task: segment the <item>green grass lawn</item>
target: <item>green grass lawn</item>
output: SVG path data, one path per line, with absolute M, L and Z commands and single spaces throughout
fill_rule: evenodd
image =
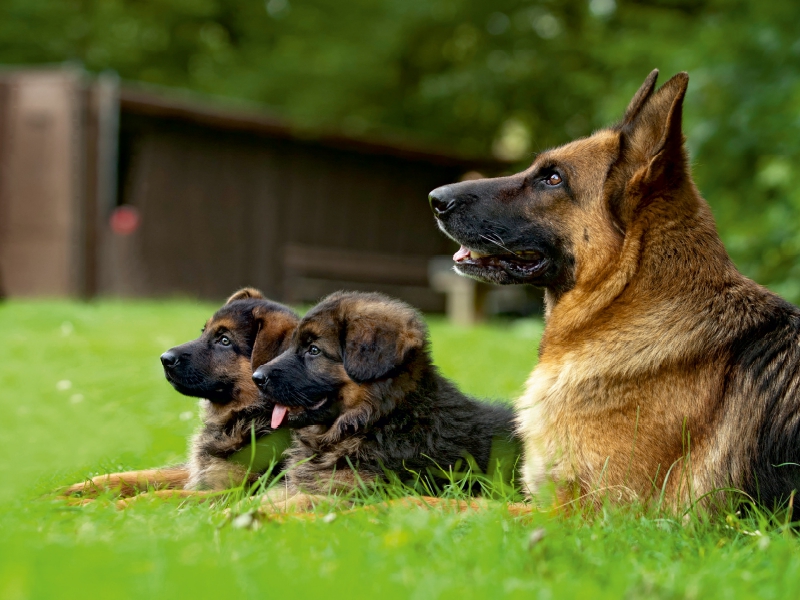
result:
M 796 535 L 780 527 L 725 518 L 680 520 L 623 509 L 608 509 L 592 517 L 539 514 L 517 521 L 498 508 L 469 514 L 434 513 L 400 507 L 342 514 L 332 520 L 265 522 L 259 530 L 234 528 L 221 509 L 192 503 L 143 503 L 121 512 L 105 501 L 81 508 L 66 506 L 47 493 L 52 489 L 104 471 L 151 467 L 183 459 L 187 437 L 197 425 L 196 403 L 175 393 L 163 378 L 158 357 L 166 348 L 194 337 L 215 306 L 177 301 L 96 303 L 40 302 L 0 304 L 0 329 L 5 335 L 0 350 L 0 476 L 0 598 L 91 598 L 281 596 L 453 598 L 511 596 L 552 598 L 597 597 L 735 597 L 788 598 L 800 594 L 800 545 Z M 529 321 L 461 329 L 430 319 L 436 363 L 469 394 L 510 400 L 518 393 L 535 360 L 541 323 Z

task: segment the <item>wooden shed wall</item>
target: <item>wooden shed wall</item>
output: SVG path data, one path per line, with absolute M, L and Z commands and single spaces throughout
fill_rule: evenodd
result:
M 77 71 L 5 72 L 0 83 L 2 90 L 2 153 L 0 157 L 0 270 L 5 293 L 17 296 L 61 296 L 79 293 L 83 274 L 81 255 L 83 179 L 79 175 L 83 165 L 82 144 L 83 124 L 81 76 Z
M 273 297 L 291 302 L 311 302 L 338 288 L 378 290 L 403 298 L 428 311 L 443 308 L 443 297 L 428 286 L 428 262 L 433 256 L 450 253 L 454 246 L 436 228 L 425 199 L 430 189 L 459 179 L 466 171 L 483 166 L 447 155 L 329 135 L 311 139 L 297 135 L 287 124 L 259 113 L 222 109 L 194 98 L 179 101 L 156 92 L 121 88 L 115 75 L 94 77 L 75 69 L 0 71 L 0 296 L 187 296 L 221 300 L 238 287 L 252 284 Z M 137 208 L 141 216 L 141 227 L 130 235 L 114 234 L 108 224 L 114 208 L 124 204 Z
M 101 292 L 140 295 L 195 295 L 219 299 L 241 285 L 256 285 L 272 296 L 290 301 L 310 301 L 338 287 L 382 289 L 429 309 L 442 308 L 442 298 L 428 288 L 425 266 L 429 257 L 451 251 L 451 245 L 436 228 L 427 205 L 427 191 L 459 178 L 466 168 L 324 147 L 307 141 L 279 139 L 243 132 L 226 132 L 148 116 L 123 114 L 121 120 L 122 183 L 119 201 L 139 208 L 142 218 L 141 229 L 108 253 L 115 256 L 102 281 Z M 293 255 L 314 256 L 323 258 L 307 269 Z M 384 265 L 387 273 L 374 273 Z

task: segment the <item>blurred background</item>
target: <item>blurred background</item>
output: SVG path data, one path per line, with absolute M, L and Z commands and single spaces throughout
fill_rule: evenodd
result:
M 521 0 L 4 0 L 0 5 L 0 289 L 6 296 L 124 296 L 222 298 L 241 285 L 256 285 L 275 299 L 308 303 L 339 287 L 383 290 L 432 311 L 445 309 L 466 322 L 482 313 L 523 313 L 537 310 L 537 295 L 518 289 L 489 290 L 447 275 L 455 245 L 436 230 L 425 198 L 431 188 L 467 177 L 493 176 L 525 168 L 536 152 L 614 122 L 651 68 L 660 68 L 662 82 L 677 71 L 689 70 L 691 81 L 685 109 L 685 128 L 697 183 L 714 210 L 723 239 L 741 271 L 793 301 L 800 300 L 800 4 L 793 0 Z

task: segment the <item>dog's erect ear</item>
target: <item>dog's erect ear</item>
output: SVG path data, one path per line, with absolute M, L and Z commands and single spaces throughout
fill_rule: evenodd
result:
M 270 310 L 264 307 L 256 307 L 252 315 L 258 327 L 253 347 L 251 358 L 251 363 L 253 370 L 275 358 L 288 348 L 290 341 L 299 321 L 297 317 L 289 312 Z
M 420 350 L 425 346 L 427 330 L 419 315 L 410 308 L 396 306 L 386 306 L 376 310 L 366 310 L 347 319 L 343 352 L 344 369 L 352 380 L 359 383 L 381 379 L 408 362 L 416 351 Z
M 639 113 L 641 109 L 652 94 L 659 74 L 658 69 L 654 69 L 645 80 L 630 102 L 626 110 L 622 123 L 623 126 L 632 122 Z
M 264 299 L 263 294 L 258 290 L 254 288 L 246 287 L 239 290 L 229 297 L 225 303 L 226 305 L 232 302 L 237 300 L 250 299 Z
M 636 95 L 626 114 L 626 120 L 620 128 L 621 165 L 630 173 L 626 179 L 625 200 L 616 208 L 623 224 L 630 220 L 643 199 L 650 197 L 653 192 L 663 193 L 678 188 L 688 178 L 689 170 L 682 129 L 682 107 L 689 79 L 686 73 L 678 73 L 656 91 L 648 94 L 647 90 L 651 77 L 653 85 L 656 79 L 651 75 Z
M 689 80 L 688 73 L 679 73 L 666 82 L 657 92 L 650 94 L 636 110 L 629 122 L 624 123 L 622 130 L 627 142 L 632 149 L 641 153 L 648 158 L 652 158 L 671 147 L 680 149 L 683 143 L 682 128 L 682 107 Z M 640 89 L 632 104 L 643 90 Z
M 679 73 L 664 84 L 658 91 L 650 94 L 634 112 L 630 121 L 623 124 L 621 131 L 623 138 L 623 146 L 627 161 L 633 160 L 647 164 L 662 155 L 670 159 L 682 157 L 683 138 L 682 129 L 682 106 L 689 79 L 687 73 Z M 645 87 L 643 87 L 632 102 L 632 105 Z

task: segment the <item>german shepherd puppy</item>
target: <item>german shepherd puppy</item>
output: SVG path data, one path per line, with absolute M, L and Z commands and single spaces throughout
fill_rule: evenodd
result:
M 255 370 L 253 377 L 267 402 L 274 403 L 271 422 L 273 428 L 289 427 L 295 429 L 294 442 L 287 454 L 287 478 L 290 492 L 321 493 L 353 489 L 357 478 L 368 484 L 391 472 L 404 481 L 430 476 L 429 483 L 443 472 L 463 470 L 469 465 L 483 473 L 498 473 L 496 460 L 506 459 L 501 468 L 511 472 L 520 448 L 514 452 L 513 411 L 507 406 L 479 402 L 466 396 L 440 374 L 430 359 L 427 328 L 420 314 L 406 304 L 377 293 L 335 292 L 311 310 L 301 321 L 286 352 Z
M 632 99 L 620 123 L 591 136 L 539 154 L 527 170 L 511 176 L 462 182 L 434 189 L 429 199 L 439 227 L 462 247 L 454 256 L 456 270 L 463 275 L 499 284 L 530 284 L 545 288 L 546 320 L 539 361 L 518 404 L 520 432 L 524 442 L 523 480 L 529 494 L 535 494 L 546 480 L 555 481 L 560 499 L 597 498 L 597 490 L 615 491 L 617 500 L 662 498 L 676 507 L 733 486 L 769 508 L 785 500 L 800 486 L 800 310 L 737 272 L 718 237 L 711 211 L 692 181 L 681 125 L 682 107 L 689 75 L 680 72 L 656 91 L 657 70 L 652 72 Z
M 280 435 L 265 441 L 264 437 L 271 433 L 270 420 L 272 405 L 264 403 L 252 378 L 252 367 L 267 362 L 285 350 L 299 319 L 290 308 L 265 299 L 258 290 L 244 288 L 231 296 L 224 305 L 207 322 L 199 338 L 171 349 L 160 356 L 167 380 L 183 395 L 200 398 L 203 426 L 190 442 L 188 464 L 151 470 L 119 473 L 95 477 L 92 481 L 71 486 L 66 493 L 119 488 L 121 495 L 131 495 L 149 488 L 220 491 L 241 483 L 246 477 L 251 483 L 259 478 L 271 464 L 279 463 L 280 453 L 289 444 L 288 435 Z M 250 446 L 253 435 L 258 441 L 254 453 Z

